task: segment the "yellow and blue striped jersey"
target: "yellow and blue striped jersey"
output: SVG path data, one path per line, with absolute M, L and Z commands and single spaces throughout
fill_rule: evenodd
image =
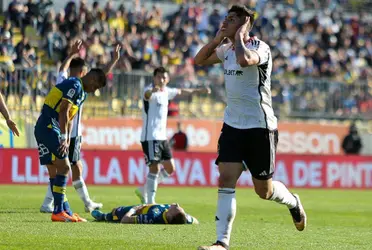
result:
M 71 77 L 59 84 L 53 87 L 45 98 L 45 101 L 41 111 L 37 126 L 43 124 L 47 126 L 53 126 L 58 121 L 59 117 L 60 107 L 62 100 L 66 100 L 70 102 L 72 106 L 69 112 L 69 121 L 75 116 L 79 109 L 79 108 L 85 100 L 87 95 L 83 88 L 82 82 L 79 78 Z
M 148 204 L 143 206 L 142 210 L 137 210 L 136 217 L 136 223 L 139 224 L 168 224 L 167 217 L 166 219 L 166 214 L 171 205 L 169 204 Z M 120 222 L 121 220 L 130 209 L 134 207 L 135 206 L 122 206 L 117 208 L 112 211 L 113 221 L 115 221 Z M 193 224 L 193 222 L 194 218 L 186 213 L 187 224 Z

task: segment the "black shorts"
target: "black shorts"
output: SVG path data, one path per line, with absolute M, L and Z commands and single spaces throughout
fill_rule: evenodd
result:
M 266 180 L 271 178 L 274 173 L 275 167 L 275 157 L 278 140 L 278 130 L 271 131 L 265 128 L 237 129 L 232 127 L 224 123 L 218 143 L 218 157 L 216 161 L 216 165 L 220 162 L 242 162 L 245 169 L 249 169 L 253 177 L 260 180 Z
M 151 141 L 147 141 L 141 142 L 143 151 L 145 158 L 146 163 L 147 165 L 151 165 L 153 163 L 158 163 L 164 161 L 169 160 L 173 158 L 171 150 L 168 141 L 164 140 L 159 141 L 153 140 Z
M 70 139 L 69 152 L 69 160 L 71 164 L 72 165 L 76 164 L 80 159 L 81 143 L 82 137 L 80 136 L 76 136 L 78 137 L 73 137 Z

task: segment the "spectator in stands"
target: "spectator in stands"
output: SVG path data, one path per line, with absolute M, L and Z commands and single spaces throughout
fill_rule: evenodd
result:
M 359 155 L 362 148 L 362 144 L 360 136 L 359 136 L 357 128 L 355 124 L 353 124 L 350 126 L 349 133 L 344 139 L 342 145 L 343 151 L 344 149 L 345 154 L 352 155 Z
M 52 66 L 67 54 L 70 45 L 77 36 L 84 39 L 84 48 L 80 56 L 93 65 L 98 65 L 111 58 L 109 49 L 113 44 L 120 43 L 123 48 L 123 54 L 116 68 L 122 71 L 141 70 L 152 72 L 155 67 L 163 65 L 169 68 L 171 74 L 181 76 L 173 83 L 179 87 L 190 86 L 214 80 L 224 76 L 221 68 L 195 66 L 191 60 L 204 44 L 214 37 L 225 14 L 225 10 L 215 3 L 241 3 L 257 8 L 257 21 L 251 34 L 268 41 L 272 51 L 273 64 L 272 75 L 273 80 L 278 80 L 277 97 L 274 101 L 286 100 L 287 110 L 292 114 L 305 112 L 326 114 L 330 112 L 336 116 L 356 115 L 360 113 L 368 114 L 372 112 L 372 84 L 372 44 L 371 40 L 372 22 L 366 14 L 368 9 L 360 8 L 361 12 L 359 16 L 352 16 L 341 8 L 349 2 L 332 0 L 325 1 L 311 0 L 281 1 L 266 1 L 244 0 L 227 1 L 185 0 L 176 12 L 164 14 L 165 10 L 156 5 L 146 9 L 140 0 L 135 0 L 130 8 L 125 8 L 123 4 L 118 6 L 116 1 L 94 1 L 92 5 L 85 0 L 77 1 L 66 1 L 66 7 L 55 13 L 50 0 L 12 0 L 9 5 L 7 18 L 4 22 L 0 34 L 2 41 L 10 42 L 14 40 L 13 49 L 18 43 L 25 29 L 11 29 L 10 20 L 18 27 L 26 25 L 37 26 L 37 33 L 46 45 L 43 52 L 39 49 L 43 61 L 49 61 Z M 13 59 L 15 64 L 30 66 L 34 62 L 35 52 L 22 54 L 33 50 L 26 45 L 26 50 L 18 46 L 16 50 L 18 57 Z M 2 46 L 3 54 L 11 54 L 12 46 Z M 315 96 L 321 97 L 320 101 L 310 101 Z M 207 3 L 211 13 L 204 7 Z M 211 91 L 218 93 L 218 88 Z M 311 12 L 310 8 L 318 8 Z M 325 81 L 318 79 L 326 77 Z
M 178 117 L 179 115 L 179 107 L 177 103 L 175 101 L 171 100 L 169 101 L 168 110 L 168 117 Z
M 170 140 L 170 144 L 175 151 L 186 151 L 188 147 L 188 139 L 186 133 L 185 134 L 182 130 L 182 126 L 181 122 L 177 122 L 178 133 L 177 131 Z

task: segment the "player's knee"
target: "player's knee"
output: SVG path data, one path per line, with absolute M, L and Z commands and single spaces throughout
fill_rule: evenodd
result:
M 175 164 L 171 161 L 167 162 L 164 162 L 163 166 L 164 166 L 165 171 L 170 175 L 175 172 Z
M 59 165 L 57 169 L 57 174 L 59 175 L 63 174 L 61 175 L 64 175 L 68 174 L 70 168 L 69 165 Z
M 225 174 L 221 174 L 219 177 L 219 187 L 231 188 L 235 188 L 236 182 L 236 181 L 231 175 Z
M 272 196 L 272 190 L 269 190 L 268 187 L 260 187 L 256 188 L 255 186 L 255 191 L 258 196 L 262 199 L 267 200 Z
M 149 167 L 149 172 L 154 174 L 158 174 L 160 171 L 160 165 L 156 162 L 157 163 L 152 163 Z

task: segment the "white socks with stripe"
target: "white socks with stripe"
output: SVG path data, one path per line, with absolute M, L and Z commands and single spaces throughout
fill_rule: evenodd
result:
M 236 207 L 235 188 L 219 188 L 218 193 L 218 199 L 216 216 L 215 218 L 216 222 L 217 240 L 227 245 L 228 247 L 230 239 L 232 227 L 236 212 Z
M 52 192 L 50 182 L 48 183 L 48 187 L 46 195 L 44 199 L 42 207 L 43 206 L 45 207 L 52 206 L 54 205 L 53 200 L 54 202 L 54 197 Z
M 78 180 L 74 181 L 73 180 L 73 185 L 79 196 L 86 206 L 91 202 L 91 200 L 89 196 L 88 190 L 86 186 L 83 178 L 81 176 Z
M 158 175 L 149 172 L 147 176 L 145 187 L 145 191 L 147 192 L 147 203 L 150 204 L 155 204 L 155 199 L 158 183 Z
M 297 201 L 295 197 L 291 194 L 284 184 L 278 181 L 272 181 L 273 188 L 273 192 L 272 196 L 268 199 L 276 202 L 278 202 L 276 203 L 287 205 L 288 208 L 290 209 L 296 207 L 297 203 Z

